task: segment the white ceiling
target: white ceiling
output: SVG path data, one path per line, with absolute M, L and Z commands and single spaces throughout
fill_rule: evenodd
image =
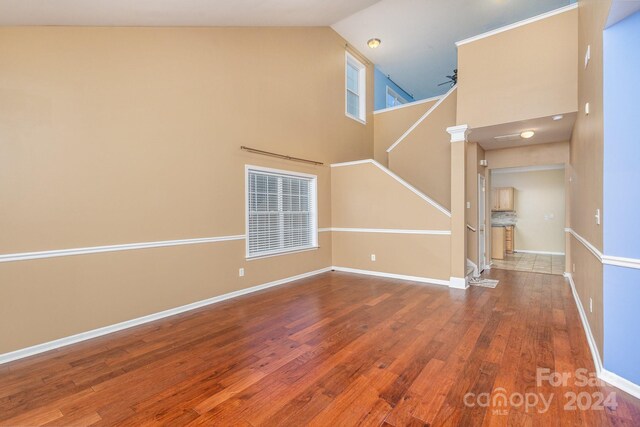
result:
M 498 149 L 565 141 L 570 141 L 573 129 L 577 116 L 576 112 L 562 114 L 562 119 L 558 120 L 553 120 L 553 116 L 543 117 L 539 118 L 472 129 L 468 137 L 469 141 L 478 143 L 486 150 Z M 529 130 L 534 131 L 535 135 L 529 139 L 523 139 L 519 137 L 520 132 Z M 515 138 L 503 139 L 497 139 L 494 137 L 503 136 L 511 136 L 512 134 Z
M 570 0 L 383 0 L 332 25 L 334 29 L 375 63 L 398 84 L 418 99 L 442 94 L 449 89 L 449 85 L 439 86 L 457 65 L 457 54 L 455 42 L 562 7 L 574 2 Z M 366 41 L 374 37 L 381 39 L 382 43 L 377 49 L 367 48 Z
M 352 14 L 377 2 L 379 0 L 0 0 L 0 25 L 71 25 L 94 26 L 328 26 Z

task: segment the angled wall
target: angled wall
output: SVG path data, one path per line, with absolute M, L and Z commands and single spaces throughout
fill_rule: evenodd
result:
M 382 111 L 378 111 L 374 113 L 374 159 L 384 166 L 388 166 L 388 160 L 387 149 L 392 145 L 422 116 L 437 102 L 437 98 L 432 100 L 422 101 Z
M 448 281 L 450 276 L 450 215 L 447 210 L 435 203 L 375 161 L 365 161 L 352 164 L 333 165 L 331 180 L 333 266 L 408 276 L 435 281 Z M 370 258 L 373 253 L 376 257 L 375 262 Z
M 445 130 L 449 127 L 454 125 L 456 120 L 456 110 L 457 90 L 453 88 L 412 125 L 388 150 L 388 167 L 411 184 L 443 206 L 449 209 L 451 202 L 451 153 L 450 134 Z

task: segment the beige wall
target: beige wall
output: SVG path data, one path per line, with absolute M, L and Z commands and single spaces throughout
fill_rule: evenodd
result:
M 579 4 L 578 47 L 577 57 L 581 65 L 588 45 L 590 45 L 591 59 L 586 70 L 583 65 L 578 67 L 578 97 L 579 113 L 574 127 L 571 145 L 571 180 L 568 185 L 570 189 L 570 227 L 602 252 L 603 240 L 602 228 L 595 223 L 594 216 L 597 208 L 605 216 L 603 209 L 603 39 L 602 34 L 611 4 L 611 0 L 581 0 Z M 570 264 L 575 264 L 574 281 L 584 307 L 589 307 L 589 298 L 593 298 L 593 313 L 587 312 L 588 320 L 601 355 L 603 358 L 603 286 L 602 267 L 599 261 L 572 236 Z M 588 116 L 583 113 L 586 101 L 590 103 L 590 112 Z
M 372 157 L 373 151 L 373 96 L 368 96 L 367 126 L 344 116 L 344 40 L 329 28 L 265 29 L 164 28 L 23 28 L 0 28 L 0 191 L 4 208 L 0 210 L 0 254 L 155 241 L 244 234 L 244 165 L 250 164 L 318 174 L 319 226 L 331 226 L 330 171 L 327 166 L 311 166 L 248 154 L 239 150 L 240 144 L 329 163 Z M 242 241 L 0 263 L 0 353 L 54 339 L 270 281 L 330 266 L 332 241 L 326 232 L 317 251 L 247 262 Z M 368 66 L 368 93 L 373 94 L 373 66 Z M 238 267 L 245 267 L 246 277 L 238 278 Z
M 472 128 L 511 122 L 569 112 L 577 110 L 577 10 L 560 14 L 462 45 L 458 46 L 458 70 L 459 68 L 457 119 L 457 124 L 467 124 Z
M 374 159 L 386 167 L 388 164 L 388 158 L 386 150 L 402 136 L 413 124 L 437 102 L 437 100 L 427 102 L 423 102 L 379 112 L 374 115 Z
M 363 164 L 332 168 L 331 190 L 332 200 L 332 227 L 339 228 L 399 229 L 404 230 L 450 230 L 450 218 L 425 201 L 372 163 Z M 426 235 L 359 232 L 333 232 L 333 264 L 337 266 L 445 280 L 449 279 L 450 235 Z M 371 254 L 376 254 L 376 261 L 371 261 Z
M 488 168 L 493 169 L 517 167 L 542 166 L 560 164 L 567 164 L 569 161 L 569 151 L 570 147 L 569 142 L 555 142 L 557 143 L 540 144 L 518 147 L 493 150 L 487 150 L 485 156 L 488 163 Z
M 517 213 L 518 221 L 515 230 L 515 250 L 565 253 L 565 169 L 550 170 L 533 171 L 510 173 L 500 173 L 494 172 L 492 176 L 492 187 L 515 187 L 515 209 Z
M 454 90 L 441 104 L 402 141 L 388 154 L 389 168 L 430 197 L 448 209 L 451 205 L 451 137 L 446 128 L 455 125 L 456 117 L 456 106 L 457 90 Z

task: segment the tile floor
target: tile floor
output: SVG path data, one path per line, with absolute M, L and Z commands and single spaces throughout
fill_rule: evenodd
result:
M 521 271 L 527 271 L 539 273 L 553 274 L 562 275 L 565 269 L 565 259 L 564 255 L 546 255 L 523 253 L 514 253 L 512 254 L 507 254 L 504 260 L 492 259 L 492 268 Z

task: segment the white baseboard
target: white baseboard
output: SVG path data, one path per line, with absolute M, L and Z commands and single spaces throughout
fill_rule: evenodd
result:
M 114 332 L 140 325 L 205 306 L 272 287 L 280 285 L 330 271 L 333 267 L 327 267 L 322 269 L 305 273 L 240 290 L 221 295 L 189 304 L 141 317 L 70 336 L 10 352 L 8 353 L 0 354 L 0 364 L 27 357 L 65 346 L 105 335 Z
M 576 289 L 572 274 L 565 272 L 564 275 L 569 281 L 572 292 L 580 317 L 591 352 L 597 375 L 600 377 L 603 368 L 602 365 L 602 360 L 590 327 L 586 314 Z
M 547 255 L 559 255 L 563 256 L 566 254 L 563 252 L 557 252 L 541 251 L 537 251 L 525 250 L 517 249 L 513 252 L 520 253 L 534 254 Z
M 608 383 L 613 386 L 630 394 L 636 398 L 640 400 L 640 386 L 618 375 L 603 368 L 599 376 L 600 379 Z
M 461 289 L 463 290 L 468 288 L 469 286 L 467 278 L 450 277 L 449 286 L 449 287 L 457 289 Z
M 428 278 L 419 276 L 411 276 L 398 274 L 366 270 L 357 269 L 345 267 L 333 266 L 332 269 L 336 271 L 367 275 L 397 279 L 425 283 L 434 284 L 438 285 L 449 286 L 449 280 Z
M 570 283 L 571 289 L 576 303 L 591 352 L 596 369 L 598 378 L 623 391 L 628 393 L 640 400 L 640 386 L 604 368 L 602 361 L 593 336 L 584 310 L 578 294 L 575 287 L 575 282 L 573 281 L 572 274 L 564 272 L 564 276 L 568 278 Z

